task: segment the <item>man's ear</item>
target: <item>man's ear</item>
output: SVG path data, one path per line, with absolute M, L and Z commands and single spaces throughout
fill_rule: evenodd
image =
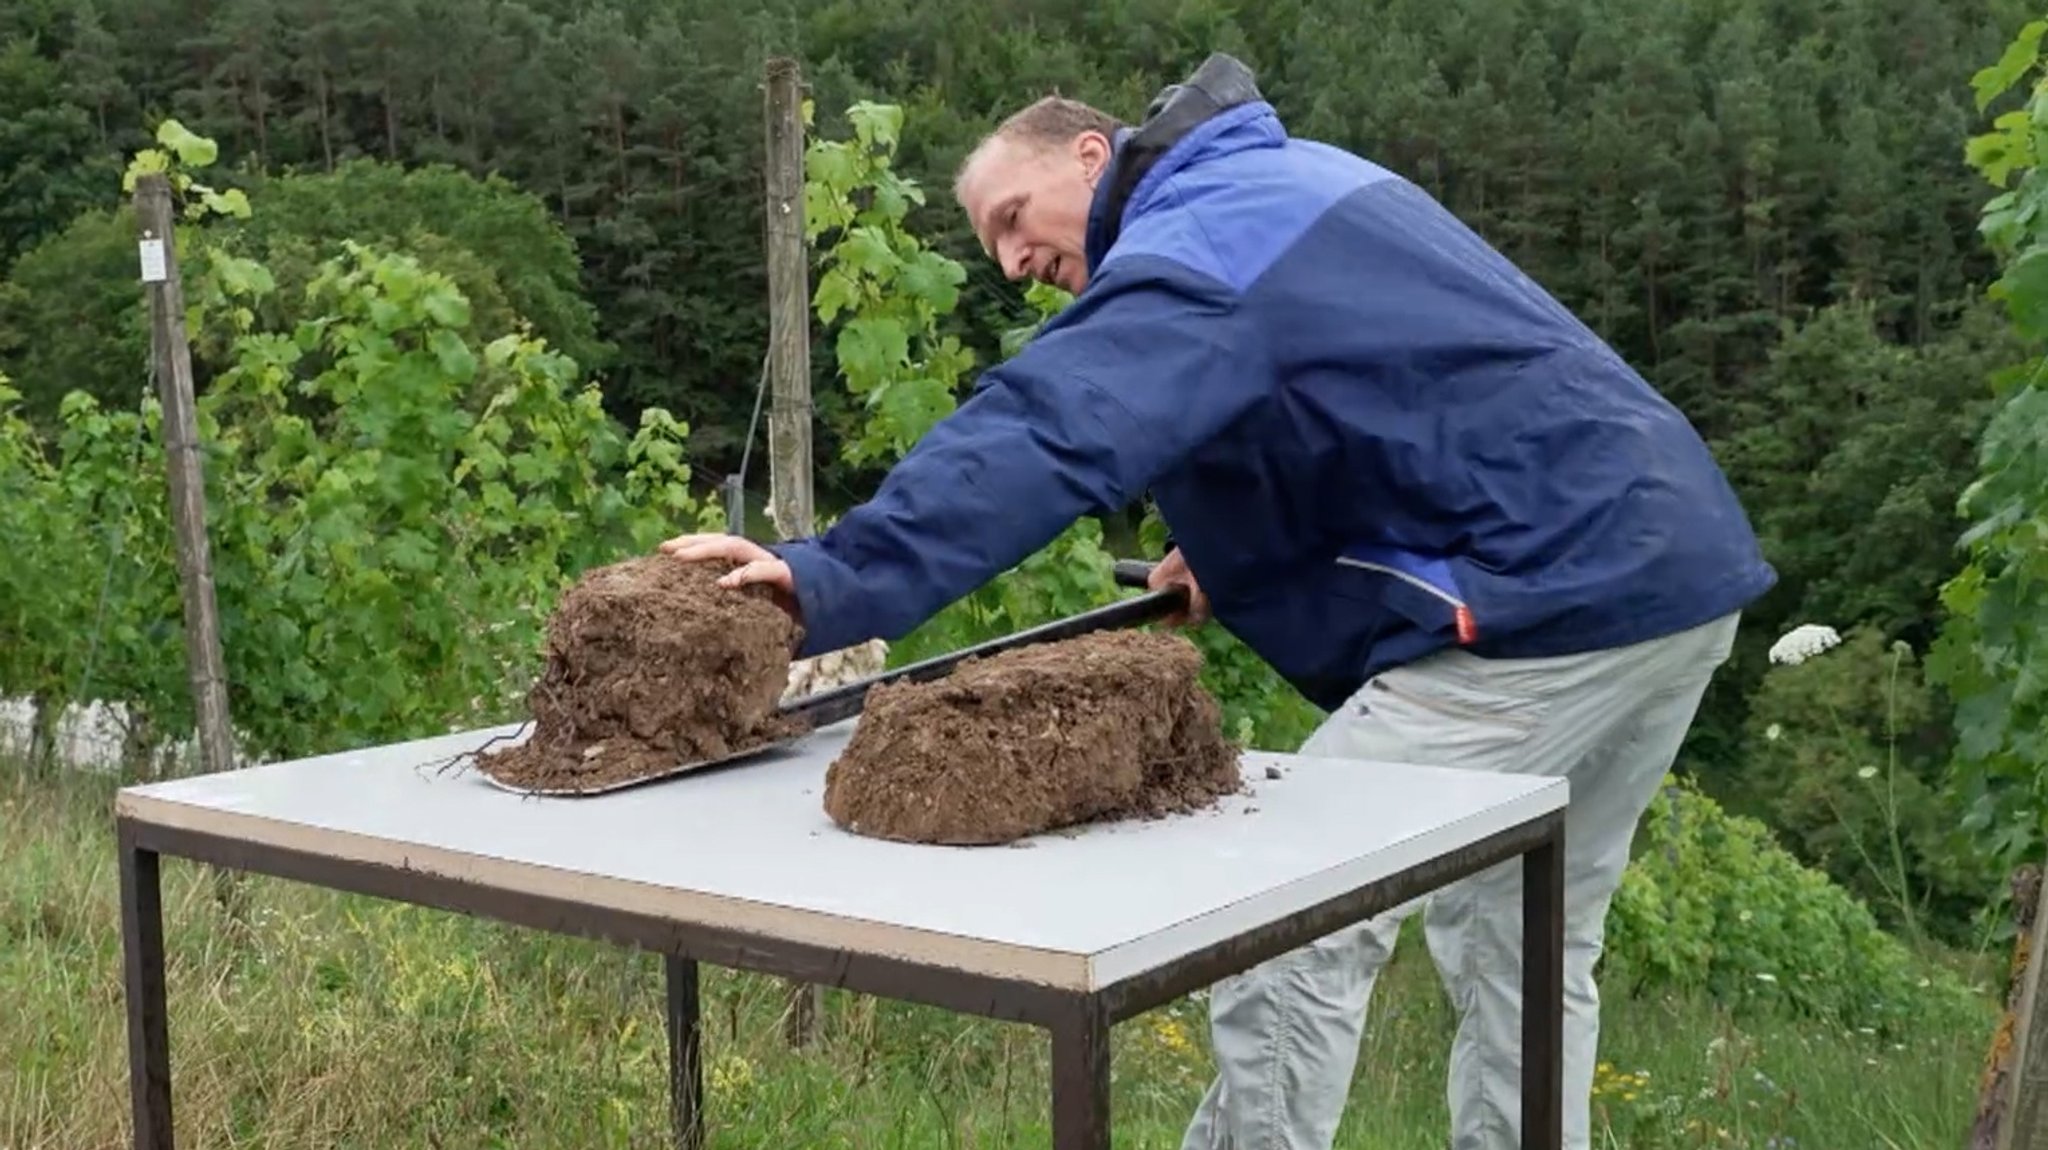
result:
M 1112 155 L 1112 146 L 1108 137 L 1097 131 L 1089 130 L 1081 133 L 1075 137 L 1074 146 L 1076 157 L 1091 182 L 1100 176 L 1106 168 Z

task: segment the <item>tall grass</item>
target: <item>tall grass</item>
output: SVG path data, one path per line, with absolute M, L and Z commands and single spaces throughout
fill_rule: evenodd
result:
M 667 1144 L 660 962 L 650 956 L 269 880 L 251 882 L 247 928 L 231 931 L 202 869 L 168 859 L 164 868 L 176 1125 L 181 1147 L 653 1147 Z M 1597 1146 L 1957 1147 L 1969 1120 L 1984 1032 L 1927 1033 L 1907 1047 L 1771 1016 L 1733 1015 L 1709 1001 L 1647 997 L 1608 1001 L 1595 1125 Z M 783 999 L 777 981 L 706 968 L 703 998 L 711 1147 L 1036 1148 L 1048 1145 L 1046 1045 L 1039 1031 L 852 995 L 830 994 L 820 1042 L 800 1052 L 784 1046 L 775 1013 Z M 27 782 L 0 768 L 0 1124 L 0 1148 L 84 1150 L 124 1145 L 128 1119 L 125 1035 L 109 786 L 96 779 Z M 1445 1143 L 1444 1072 L 1453 1019 L 1422 949 L 1409 945 L 1381 984 L 1339 1146 L 1437 1150 Z M 1173 1148 L 1209 1074 L 1200 1002 L 1191 999 L 1119 1026 L 1114 1042 L 1116 1146 Z

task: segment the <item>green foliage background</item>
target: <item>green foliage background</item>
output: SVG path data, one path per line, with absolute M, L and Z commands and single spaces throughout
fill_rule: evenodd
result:
M 1688 784 L 1769 832 L 1865 901 L 1879 923 L 1917 937 L 1970 938 L 2004 868 L 2048 844 L 2043 699 L 2041 352 L 2048 316 L 2040 155 L 2042 26 L 2015 0 L 1929 7 L 1900 0 L 1398 0 L 917 6 L 902 0 L 773 0 L 740 10 L 668 0 L 366 0 L 346 7 L 322 0 L 35 0 L 0 10 L 0 391 L 0 688 L 45 704 L 102 696 L 136 704 L 138 748 L 183 727 L 182 653 L 124 168 L 138 153 L 207 182 L 188 189 L 187 271 L 236 714 L 265 753 L 329 749 L 501 715 L 514 703 L 550 596 L 583 567 L 717 516 L 709 491 L 745 454 L 766 336 L 759 75 L 771 51 L 802 58 L 815 114 L 807 162 L 821 507 L 850 507 L 966 387 L 1065 301 L 1003 283 L 940 190 L 963 152 L 998 115 L 1053 88 L 1131 115 L 1213 49 L 1247 58 L 1295 133 L 1354 148 L 1425 185 L 1588 319 L 1699 424 L 1744 496 L 1784 583 L 1755 609 L 1684 755 Z M 1144 510 L 1083 524 L 897 645 L 899 661 L 946 650 L 1105 600 L 1112 555 L 1158 556 L 1162 526 Z M 1259 746 L 1295 746 L 1318 716 L 1225 632 L 1196 634 L 1233 731 Z M 1768 645 L 1802 621 L 1836 626 L 1850 641 L 1811 664 L 1773 668 Z M 1740 882 L 1794 882 L 1760 862 Z

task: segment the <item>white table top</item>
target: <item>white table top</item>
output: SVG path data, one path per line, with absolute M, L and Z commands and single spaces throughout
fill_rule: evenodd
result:
M 885 842 L 844 832 L 822 812 L 823 774 L 852 729 L 848 722 L 751 762 L 594 797 L 538 798 L 501 791 L 472 770 L 434 773 L 433 766 L 520 727 L 497 728 L 128 788 L 117 798 L 118 813 L 136 820 L 431 873 L 489 886 L 1071 989 L 1092 991 L 1564 807 L 1568 784 L 1555 779 L 1248 752 L 1241 765 L 1251 791 L 1194 814 L 1070 829 L 1009 846 L 945 847 Z

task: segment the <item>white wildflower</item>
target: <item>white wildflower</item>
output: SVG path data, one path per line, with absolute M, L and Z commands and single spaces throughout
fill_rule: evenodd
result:
M 1762 972 L 1755 975 L 1757 980 L 1769 983 L 1776 983 L 1778 980 L 1774 974 L 1767 972 Z
M 1841 640 L 1839 633 L 1831 627 L 1817 624 L 1802 624 L 1779 638 L 1770 649 L 1769 656 L 1773 663 L 1795 665 L 1824 652 L 1839 644 Z
M 1765 732 L 1765 736 L 1768 741 L 1776 741 L 1782 736 L 1782 729 L 1780 724 L 1774 722 L 1769 725 Z
M 1877 773 L 1877 767 L 1866 765 L 1857 771 L 1857 778 L 1864 780 L 1868 780 L 1874 777 Z

